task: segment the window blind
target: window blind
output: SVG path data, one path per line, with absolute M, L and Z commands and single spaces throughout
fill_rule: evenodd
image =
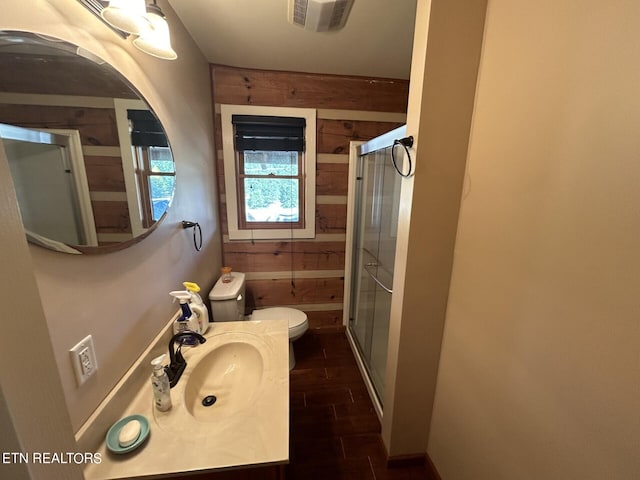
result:
M 127 110 L 127 116 L 130 121 L 131 127 L 131 141 L 133 146 L 148 147 L 168 147 L 168 141 L 165 133 L 160 123 L 152 112 L 147 110 Z
M 304 151 L 304 130 L 306 123 L 305 118 L 244 115 L 232 115 L 232 123 L 235 129 L 235 147 L 236 151 L 256 150 L 261 151 Z

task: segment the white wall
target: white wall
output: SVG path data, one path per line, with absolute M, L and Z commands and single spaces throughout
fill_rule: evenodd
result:
M 0 462 L 0 478 L 22 479 L 73 480 L 83 478 L 80 466 L 73 464 L 48 465 L 32 461 L 32 452 L 72 452 L 75 448 L 75 442 L 49 337 L 42 305 L 32 294 L 37 288 L 7 160 L 0 140 L 0 263 L 0 304 L 2 304 L 1 337 L 3 341 L 0 351 L 0 452 L 3 456 Z M 11 455 L 27 454 L 28 463 Z
M 412 152 L 415 176 L 402 180 L 387 361 L 382 428 L 382 437 L 390 457 L 423 456 L 427 446 L 449 287 L 456 231 L 468 146 L 486 6 L 486 0 L 418 0 L 407 121 L 407 135 L 414 136 L 415 142 Z
M 9 408 L 3 394 L 1 384 L 0 386 L 0 427 L 3 434 L 0 438 L 0 452 L 20 452 L 22 448 L 13 421 L 9 412 Z M 27 464 L 17 462 L 3 463 L 2 468 L 2 474 L 9 478 L 17 480 L 29 480 L 29 473 Z
M 30 292 L 34 300 L 42 300 L 55 357 L 74 431 L 76 431 L 176 310 L 167 292 L 181 287 L 181 282 L 187 280 L 199 282 L 204 290 L 211 287 L 219 270 L 221 250 L 213 156 L 214 149 L 208 64 L 167 3 L 158 2 L 168 16 L 174 48 L 180 57 L 174 62 L 160 60 L 138 51 L 129 40 L 123 40 L 77 2 L 65 0 L 14 0 L 3 6 L 0 29 L 23 30 L 52 35 L 82 46 L 115 66 L 142 94 L 157 113 L 168 134 L 176 163 L 176 196 L 164 223 L 145 240 L 123 251 L 102 255 L 74 256 L 51 252 L 35 246 L 30 247 L 38 290 Z M 93 336 L 100 370 L 80 388 L 76 386 L 67 350 L 88 334 Z M 184 231 L 179 224 L 184 218 L 202 224 L 204 247 L 200 253 L 194 250 L 190 231 Z
M 629 480 L 640 478 L 640 184 L 640 4 L 636 1 L 489 0 L 489 4 L 466 178 L 428 452 L 444 480 L 603 479 Z

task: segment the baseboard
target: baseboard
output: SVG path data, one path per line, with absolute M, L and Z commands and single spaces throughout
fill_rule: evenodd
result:
M 387 456 L 387 468 L 397 468 L 413 466 L 425 466 L 427 462 L 426 461 L 426 454 L 410 454 L 412 455 L 407 455 Z
M 427 452 L 426 457 L 426 462 L 425 466 L 429 475 L 431 476 L 431 480 L 442 480 L 440 475 L 435 465 L 430 457 Z
M 426 469 L 429 480 L 442 480 L 433 462 L 427 453 L 423 454 L 402 455 L 394 456 L 387 456 L 387 468 L 391 469 L 396 468 L 409 467 L 414 466 L 423 467 Z

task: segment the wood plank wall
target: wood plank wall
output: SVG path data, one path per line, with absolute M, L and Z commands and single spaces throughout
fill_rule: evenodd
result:
M 17 103 L 0 103 L 0 122 L 30 128 L 52 128 L 77 130 L 80 134 L 96 229 L 100 246 L 133 238 L 128 206 L 114 108 L 99 108 L 83 106 L 73 106 L 21 104 Z M 73 104 L 73 97 L 65 96 L 65 104 Z M 10 99 L 12 95 L 3 95 L 4 100 Z M 102 98 L 99 103 L 104 103 Z
M 408 80 L 403 80 L 267 71 L 210 65 L 215 112 L 214 126 L 216 143 L 219 147 L 216 160 L 223 236 L 223 263 L 247 274 L 247 313 L 256 308 L 275 306 L 296 306 L 307 313 L 311 329 L 341 329 L 342 320 L 348 178 L 349 142 L 353 140 L 366 141 L 405 123 L 408 94 Z M 282 241 L 232 241 L 228 239 L 220 108 L 221 104 L 317 108 L 316 238 L 312 240 Z

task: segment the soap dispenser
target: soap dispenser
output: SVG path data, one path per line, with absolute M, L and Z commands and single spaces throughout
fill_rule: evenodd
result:
M 191 296 L 190 301 L 190 309 L 197 315 L 200 330 L 197 332 L 204 335 L 210 326 L 209 315 L 208 310 L 201 297 L 199 294 L 200 288 L 198 284 L 193 282 L 183 282 L 184 286 Z
M 191 297 L 190 293 L 186 291 L 173 291 L 169 294 L 174 297 L 174 302 L 176 298 L 179 300 L 182 313 L 173 324 L 173 335 L 186 331 L 190 331 L 200 333 L 200 330 L 197 318 L 192 312 L 188 302 Z M 195 345 L 196 342 L 195 338 L 184 339 L 183 343 L 187 345 Z
M 151 378 L 154 400 L 154 404 L 157 410 L 164 412 L 170 410 L 172 406 L 170 391 L 170 384 L 168 376 L 163 365 L 166 354 L 162 354 L 151 361 L 151 365 L 153 366 L 153 371 Z

